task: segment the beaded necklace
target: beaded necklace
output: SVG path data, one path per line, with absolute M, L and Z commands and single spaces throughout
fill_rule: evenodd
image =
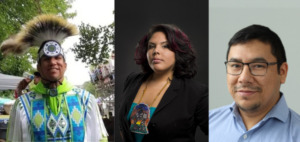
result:
M 142 134 L 148 134 L 149 132 L 147 127 L 150 120 L 150 108 L 156 100 L 161 93 L 170 82 L 171 80 L 172 79 L 168 78 L 166 83 L 165 84 L 155 97 L 149 107 L 148 104 L 142 103 L 141 102 L 142 98 L 143 98 L 145 93 L 147 89 L 148 82 L 147 81 L 146 86 L 142 93 L 142 95 L 138 102 L 138 103 L 134 108 L 131 114 L 130 118 L 131 124 L 130 128 L 131 132 Z

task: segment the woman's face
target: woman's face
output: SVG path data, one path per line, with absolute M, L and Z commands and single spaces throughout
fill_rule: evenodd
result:
M 148 43 L 147 56 L 148 63 L 151 68 L 154 72 L 159 73 L 173 72 L 173 69 L 175 65 L 175 53 L 169 49 L 169 44 L 164 33 L 162 32 L 155 32 L 150 39 Z

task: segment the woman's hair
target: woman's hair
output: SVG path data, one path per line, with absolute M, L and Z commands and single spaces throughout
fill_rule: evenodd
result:
M 191 45 L 190 41 L 187 35 L 176 26 L 175 25 L 165 24 L 159 24 L 151 27 L 147 35 L 144 36 L 139 42 L 136 48 L 135 57 L 136 64 L 141 65 L 142 69 L 144 73 L 152 73 L 153 71 L 150 67 L 147 60 L 147 55 L 146 57 L 148 47 L 148 43 L 153 34 L 157 32 L 163 32 L 165 35 L 167 39 L 170 50 L 174 52 L 175 54 L 175 59 L 174 76 L 178 78 L 191 78 L 195 76 L 197 72 L 196 59 L 195 52 Z

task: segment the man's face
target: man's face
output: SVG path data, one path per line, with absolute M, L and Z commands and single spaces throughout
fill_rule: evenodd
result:
M 280 97 L 280 85 L 285 82 L 288 67 L 286 62 L 281 65 L 280 69 L 280 73 L 278 73 L 277 68 L 277 64 L 268 66 L 266 74 L 262 76 L 256 76 L 252 75 L 249 69 L 249 65 L 244 65 L 241 75 L 233 75 L 227 74 L 227 83 L 229 91 L 240 110 L 247 112 L 254 112 L 267 111 L 275 105 Z M 245 63 L 260 62 L 277 62 L 276 57 L 272 55 L 271 50 L 271 45 L 261 42 L 257 40 L 253 40 L 245 43 L 233 45 L 230 50 L 228 57 L 228 61 L 236 61 Z
M 64 74 L 66 70 L 67 64 L 66 64 L 62 55 L 60 55 L 55 57 L 51 57 L 43 56 L 40 60 L 40 62 L 37 67 L 38 67 L 38 71 L 40 72 L 41 76 L 47 80 L 52 81 L 58 81 L 56 80 L 62 81 L 63 79 Z

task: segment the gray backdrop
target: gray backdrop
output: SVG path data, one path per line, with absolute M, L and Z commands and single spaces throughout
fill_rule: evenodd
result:
M 210 94 L 209 101 L 209 106 L 210 110 L 224 105 L 231 104 L 233 100 L 227 89 L 226 78 L 226 72 L 224 62 L 226 58 L 226 54 L 228 42 L 233 35 L 239 30 L 247 26 L 254 24 L 259 24 L 267 26 L 279 35 L 285 47 L 288 65 L 288 74 L 286 83 L 281 85 L 281 90 L 284 94 L 288 104 L 288 106 L 298 113 L 300 113 L 300 93 L 298 88 L 300 87 L 300 60 L 299 56 L 300 50 L 299 46 L 300 40 L 300 1 L 282 0 L 263 0 L 265 1 L 257 0 L 240 1 L 238 0 L 210 0 L 209 3 L 209 90 Z
M 140 67 L 136 65 L 134 59 L 135 47 L 139 40 L 147 33 L 149 28 L 153 25 L 162 23 L 169 24 L 175 24 L 185 32 L 189 37 L 193 45 L 197 52 L 198 73 L 195 78 L 197 80 L 204 84 L 208 84 L 208 0 L 170 0 L 166 1 L 154 0 L 145 1 L 141 0 L 132 0 L 128 1 L 124 0 L 115 0 L 115 20 L 116 24 L 115 41 L 116 58 L 115 63 L 116 70 L 115 103 L 116 108 L 115 129 L 115 141 L 120 142 L 120 139 L 118 110 L 120 103 L 120 97 L 122 94 L 123 85 L 126 78 L 131 72 L 141 72 Z M 196 141 L 208 141 L 208 138 L 203 133 L 198 131 L 196 134 Z

